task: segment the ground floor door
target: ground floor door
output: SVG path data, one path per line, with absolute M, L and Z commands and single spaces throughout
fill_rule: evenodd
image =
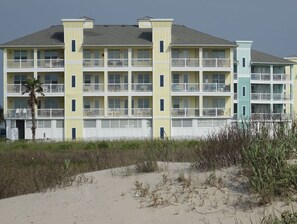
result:
M 25 139 L 25 129 L 24 120 L 16 120 L 16 127 L 18 130 L 18 139 Z

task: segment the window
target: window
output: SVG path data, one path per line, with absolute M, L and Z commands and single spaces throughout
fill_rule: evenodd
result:
M 245 67 L 245 58 L 242 58 L 242 66 Z
M 75 140 L 76 138 L 76 128 L 72 128 L 72 139 Z
M 84 98 L 84 109 L 90 109 L 91 108 L 91 104 L 90 99 Z
M 84 120 L 84 128 L 96 128 L 96 120 Z
M 242 96 L 244 97 L 246 94 L 246 88 L 244 87 L 242 87 Z
M 115 84 L 120 83 L 120 74 L 110 74 L 108 77 L 108 83 L 111 84 Z
M 164 99 L 160 99 L 160 111 L 164 111 Z
M 45 50 L 44 55 L 45 59 L 57 59 L 58 57 L 58 52 L 54 50 Z
M 25 75 L 14 75 L 14 84 L 22 84 L 27 80 L 27 76 Z
M 225 83 L 225 75 L 223 74 L 214 74 L 213 77 L 213 83 Z
M 120 57 L 120 50 L 113 49 L 109 49 L 108 52 L 108 58 L 111 59 L 119 59 Z
M 144 99 L 146 98 L 142 99 L 138 99 L 138 108 L 149 108 L 149 99 Z
M 58 81 L 59 79 L 57 74 L 46 74 L 45 77 L 45 84 L 58 84 Z
M 76 86 L 76 82 L 75 75 L 72 75 L 72 87 L 75 87 Z
M 27 51 L 21 50 L 17 50 L 15 51 L 14 52 L 14 60 L 26 60 L 27 58 Z
M 113 108 L 111 109 L 120 108 L 120 99 L 112 98 L 110 100 L 109 98 L 108 104 L 108 108 Z
M 76 101 L 74 100 L 72 100 L 72 110 L 73 112 L 76 111 Z
M 76 50 L 76 45 L 75 40 L 72 40 L 72 52 L 75 52 Z
M 176 119 L 172 120 L 172 127 L 192 127 L 192 120 L 190 119 Z
M 90 74 L 86 74 L 85 76 L 84 74 L 84 84 L 86 85 L 90 85 L 91 83 L 91 75 Z
M 243 106 L 242 109 L 242 115 L 245 116 L 246 114 L 246 106 Z
M 173 83 L 176 83 L 174 84 L 179 83 L 179 74 L 173 74 L 173 78 L 172 76 L 173 80 L 172 79 Z
M 124 119 L 119 120 L 115 119 L 109 120 L 111 119 L 106 119 L 108 120 L 102 120 L 101 124 L 101 128 L 142 128 L 142 120 Z
M 138 52 L 138 59 L 145 59 L 150 58 L 150 53 L 148 49 L 139 49 Z
M 164 51 L 164 41 L 160 41 L 160 52 L 163 53 Z
M 51 128 L 51 121 L 49 120 L 39 120 L 37 123 L 37 127 L 40 128 Z
M 64 128 L 64 121 L 62 120 L 57 120 L 56 123 L 56 128 Z
M 164 75 L 160 75 L 160 87 L 164 87 Z
M 150 83 L 149 74 L 138 74 L 138 83 Z
M 165 134 L 164 127 L 160 127 L 160 138 L 163 139 L 164 139 Z

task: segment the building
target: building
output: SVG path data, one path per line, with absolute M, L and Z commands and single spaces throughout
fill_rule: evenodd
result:
M 294 74 L 293 69 L 294 63 L 288 60 L 251 49 L 252 41 L 236 41 L 237 45 L 236 52 L 235 51 L 236 62 L 234 67 L 235 71 L 234 86 L 234 115 L 239 121 L 246 120 L 250 120 L 260 122 L 290 121 L 295 111 L 293 107 L 294 100 L 293 95 L 293 78 Z
M 79 19 L 62 19 L 62 25 L 54 26 L 0 45 L 4 57 L 4 114 L 7 126 L 7 137 L 11 139 L 31 139 L 31 120 L 30 110 L 27 104 L 28 96 L 22 95 L 23 89 L 22 83 L 28 78 L 38 78 L 43 84 L 45 96 L 39 98 L 40 102 L 37 108 L 37 126 L 36 138 L 58 140 L 85 139 L 83 140 L 133 138 L 192 138 L 205 136 L 229 125 L 234 117 L 234 112 L 238 114 L 244 108 L 243 115 L 247 116 L 254 113 L 264 113 L 291 111 L 285 104 L 291 104 L 292 100 L 284 100 L 281 94 L 278 102 L 274 103 L 273 98 L 266 99 L 261 96 L 267 93 L 278 94 L 290 91 L 291 81 L 269 79 L 262 83 L 261 75 L 259 84 L 253 74 L 261 70 L 254 70 L 258 64 L 248 52 L 243 65 L 241 59 L 245 52 L 245 44 L 250 49 L 251 43 L 239 42 L 235 43 L 194 30 L 182 25 L 173 24 L 173 19 L 154 19 L 149 17 L 139 18 L 137 25 L 94 25 L 94 21 L 86 16 Z M 291 63 L 287 61 L 279 64 L 268 63 L 270 77 L 273 77 L 278 65 L 283 66 Z M 246 95 L 236 97 L 237 90 L 244 89 Z M 249 71 L 244 65 L 250 65 L 251 60 L 252 66 Z M 235 67 L 237 76 L 232 72 Z M 256 99 L 259 95 L 263 102 Z M 251 77 L 246 80 L 248 73 Z

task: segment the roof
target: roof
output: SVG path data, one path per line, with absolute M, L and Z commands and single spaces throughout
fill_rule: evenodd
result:
M 295 64 L 291 61 L 287 60 L 280 57 L 275 56 L 262 52 L 252 49 L 251 52 L 251 60 L 252 64 Z
M 108 45 L 121 46 L 131 45 L 138 46 L 152 46 L 152 29 L 148 28 L 140 28 L 136 25 L 94 25 L 94 29 L 84 29 L 84 46 L 110 46 Z M 232 47 L 237 45 L 232 42 L 213 36 L 194 30 L 182 25 L 173 25 L 172 30 L 172 46 L 194 46 L 192 45 L 201 46 L 227 46 Z M 57 25 L 25 36 L 0 45 L 1 48 L 9 47 L 48 46 L 64 46 L 64 34 L 62 25 Z

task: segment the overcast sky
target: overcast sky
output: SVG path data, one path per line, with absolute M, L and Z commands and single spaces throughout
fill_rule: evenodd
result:
M 175 24 L 182 24 L 194 29 L 219 37 L 232 41 L 239 40 L 254 40 L 253 48 L 271 54 L 282 57 L 297 54 L 297 0 L 149 0 L 145 1 L 139 0 L 0 0 L 0 42 L 1 44 L 48 27 L 52 25 L 56 25 L 61 24 L 61 18 L 78 18 L 82 16 L 87 16 L 95 19 L 95 24 L 136 24 L 138 18 L 145 16 L 150 16 L 156 18 L 173 18 Z M 0 74 L 2 78 L 2 52 L 1 50 L 0 63 Z M 3 94 L 2 87 L 3 83 L 1 78 L 0 94 Z M 3 95 L 1 95 L 0 105 L 2 105 Z

